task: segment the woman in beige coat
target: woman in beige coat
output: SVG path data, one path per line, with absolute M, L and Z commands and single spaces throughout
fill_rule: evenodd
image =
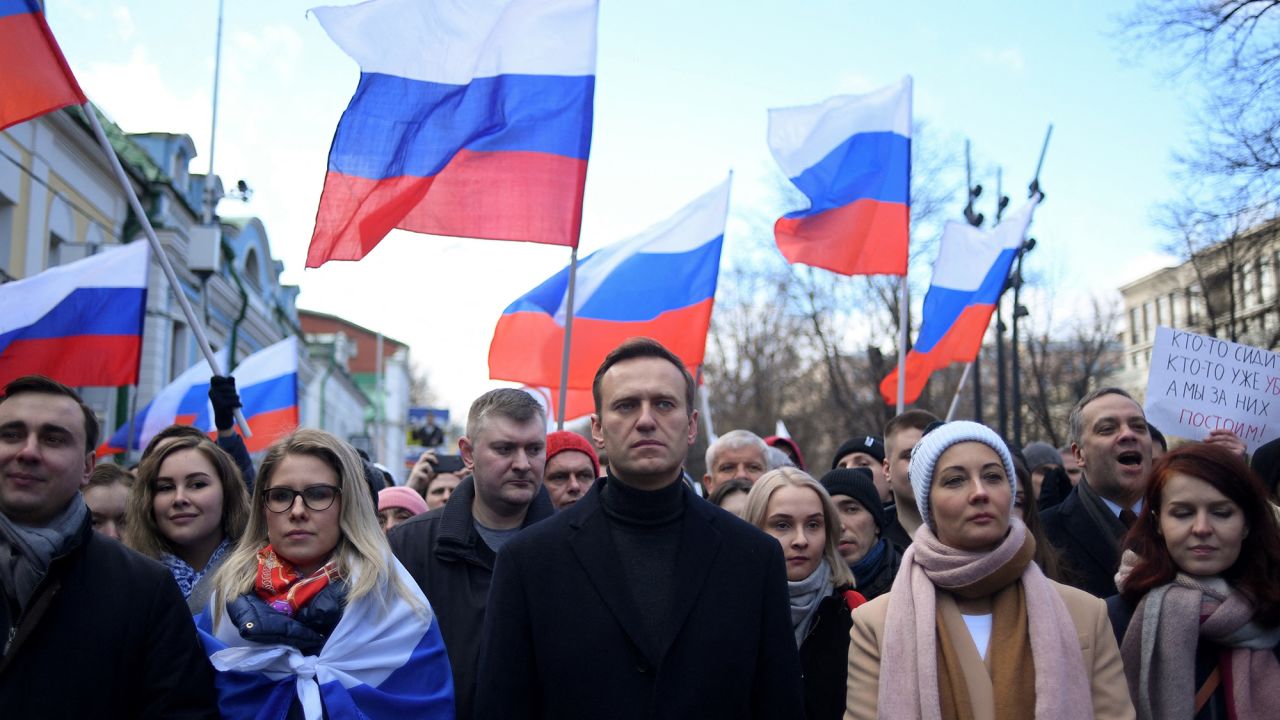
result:
M 986 426 L 964 421 L 942 424 L 926 433 L 913 452 L 909 478 L 924 522 L 906 553 L 892 591 L 860 607 L 853 613 L 845 719 L 999 720 L 1126 719 L 1135 717 L 1121 662 L 1103 600 L 1048 580 L 1033 561 L 1035 542 L 1020 520 L 1011 516 L 1015 477 L 1012 458 L 1003 440 Z

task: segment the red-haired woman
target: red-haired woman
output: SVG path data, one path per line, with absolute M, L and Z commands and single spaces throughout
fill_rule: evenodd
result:
M 1107 601 L 1113 626 L 1121 646 L 1125 669 L 1139 718 L 1220 718 L 1243 720 L 1280 717 L 1280 662 L 1276 653 L 1280 635 L 1280 532 L 1261 483 L 1237 454 L 1211 444 L 1193 442 L 1164 455 L 1153 467 L 1140 518 L 1125 538 L 1127 575 L 1120 579 L 1121 594 Z

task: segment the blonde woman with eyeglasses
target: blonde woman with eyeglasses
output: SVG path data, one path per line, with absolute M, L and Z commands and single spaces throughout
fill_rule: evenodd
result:
M 352 447 L 324 431 L 303 429 L 273 445 L 263 459 L 251 502 L 249 522 L 242 538 L 214 578 L 215 592 L 207 612 L 199 618 L 200 629 L 217 676 L 220 710 L 226 718 L 265 718 L 388 717 L 453 718 L 453 688 L 447 656 L 430 604 L 389 550 L 366 486 L 359 457 Z

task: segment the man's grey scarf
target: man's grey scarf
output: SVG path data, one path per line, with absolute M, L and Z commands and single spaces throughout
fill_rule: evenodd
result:
M 81 495 L 77 492 L 63 511 L 43 527 L 33 527 L 15 523 L 0 512 L 0 584 L 11 601 L 16 602 L 20 611 L 24 610 L 32 594 L 48 570 L 54 558 L 65 553 L 78 537 L 88 512 Z

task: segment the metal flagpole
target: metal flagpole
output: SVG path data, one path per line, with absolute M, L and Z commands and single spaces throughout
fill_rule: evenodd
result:
M 709 395 L 705 383 L 702 366 L 698 366 L 697 385 L 701 411 L 708 440 L 708 444 L 715 442 L 718 437 L 715 432 L 709 402 Z
M 117 179 L 124 191 L 131 208 L 141 225 L 155 257 L 161 267 L 186 320 L 196 337 L 198 346 L 209 365 L 213 375 L 222 375 L 222 369 L 209 343 L 203 326 L 181 289 L 175 272 L 127 176 L 98 119 L 91 102 L 81 106 L 101 147 L 106 155 Z M 253 437 L 241 408 L 236 408 L 235 417 L 244 437 Z
M 557 410 L 557 430 L 563 430 L 567 397 L 567 388 L 573 318 L 574 318 L 574 301 L 576 273 L 578 261 L 578 250 L 576 246 L 571 249 L 571 254 L 566 301 L 566 317 Z
M 966 364 L 965 368 L 955 392 L 945 420 L 949 422 L 953 419 L 957 410 L 961 393 L 965 386 L 971 370 L 973 366 L 972 362 Z
M 899 348 L 898 359 L 897 397 L 896 414 L 901 414 L 904 409 L 905 378 L 909 317 L 908 305 L 909 297 L 907 282 L 910 267 L 901 277 L 899 299 Z M 908 114 L 908 123 L 913 116 L 913 79 L 908 76 L 908 83 L 910 87 L 907 96 Z M 910 207 L 910 187 L 911 147 L 909 142 L 908 147 L 908 188 L 907 192 L 908 210 Z M 910 211 L 908 211 L 908 259 L 910 243 Z
M 902 414 L 904 407 L 906 359 L 907 349 L 908 321 L 908 297 L 907 276 L 903 275 L 900 281 L 899 314 L 900 318 L 899 327 L 899 344 L 897 390 L 897 403 L 896 410 L 898 414 Z

